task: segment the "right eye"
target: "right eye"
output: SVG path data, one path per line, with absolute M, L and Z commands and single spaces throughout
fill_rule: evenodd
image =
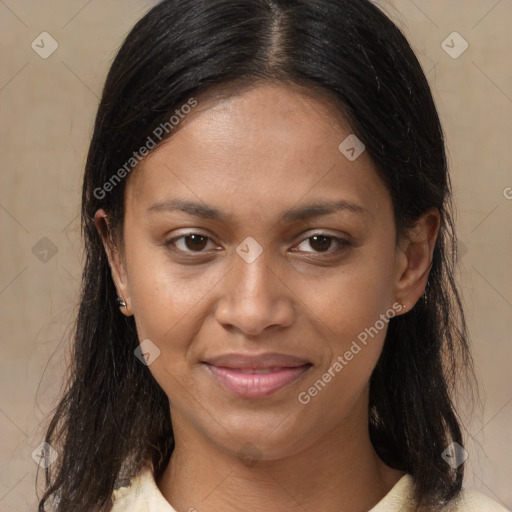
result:
M 206 236 L 199 233 L 187 233 L 173 238 L 165 243 L 166 246 L 172 246 L 181 251 L 187 253 L 197 253 L 208 252 L 203 250 L 207 246 L 208 242 L 212 242 L 210 238 Z

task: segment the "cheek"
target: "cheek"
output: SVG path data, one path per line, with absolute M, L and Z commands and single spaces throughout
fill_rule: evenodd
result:
M 360 403 L 361 394 L 366 390 L 372 373 L 381 354 L 389 322 L 394 313 L 390 308 L 381 310 L 376 300 L 357 301 L 349 300 L 345 306 L 333 307 L 329 317 L 330 321 L 328 327 L 332 334 L 323 350 L 330 353 L 330 358 L 324 362 L 304 385 L 297 397 L 298 407 L 303 408 L 302 413 L 307 415 L 322 430 L 334 425 L 351 415 L 356 404 Z
M 324 360 L 321 367 L 303 390 L 304 400 L 312 406 L 311 411 L 317 406 L 321 412 L 321 404 L 327 402 L 331 404 L 334 417 L 342 411 L 347 411 L 365 387 L 381 353 L 389 322 L 396 312 L 391 307 L 393 302 L 392 289 L 393 250 L 391 246 L 387 247 L 387 251 L 381 246 L 379 250 L 367 248 L 360 251 L 336 273 L 331 274 L 324 279 L 316 280 L 309 288 L 310 293 L 304 298 L 308 313 L 309 318 L 316 323 L 316 333 L 322 333 L 318 343 L 324 343 L 324 352 L 330 354 L 329 360 Z M 304 283 L 296 285 L 304 290 Z
M 191 266 L 178 265 L 170 260 L 165 247 L 153 245 L 143 239 L 143 235 L 139 237 L 140 243 L 127 243 L 129 287 L 137 325 L 141 336 L 158 340 L 163 343 L 172 338 L 174 344 L 180 344 L 179 340 L 182 336 L 183 329 L 190 325 L 189 317 L 200 315 L 202 310 L 205 296 L 215 283 L 216 273 L 202 271 Z
M 374 326 L 381 314 L 386 314 L 393 302 L 393 265 L 392 248 L 376 247 L 375 249 L 367 248 L 357 250 L 338 270 L 330 271 L 322 277 L 306 282 L 300 281 L 296 283 L 294 289 L 302 298 L 306 310 L 310 318 L 317 323 L 322 332 L 333 341 L 333 351 L 344 351 L 348 345 L 362 333 Z

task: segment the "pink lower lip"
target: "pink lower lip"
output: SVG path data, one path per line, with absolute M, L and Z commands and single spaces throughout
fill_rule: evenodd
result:
M 297 367 L 282 368 L 270 373 L 262 374 L 251 374 L 243 373 L 233 368 L 219 367 L 208 364 L 204 365 L 214 377 L 229 391 L 243 398 L 259 398 L 267 396 L 274 393 L 295 381 L 299 379 L 311 366 L 310 364 Z

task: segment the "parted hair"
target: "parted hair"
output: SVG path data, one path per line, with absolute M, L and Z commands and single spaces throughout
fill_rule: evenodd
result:
M 455 274 L 458 262 L 451 189 L 443 132 L 430 88 L 422 67 L 402 32 L 381 9 L 369 0 L 163 0 L 140 19 L 126 37 L 110 67 L 99 105 L 83 178 L 81 222 L 85 253 L 78 312 L 72 342 L 72 359 L 65 391 L 49 420 L 46 441 L 60 453 L 58 459 L 44 471 L 44 493 L 40 498 L 39 511 L 74 512 L 109 511 L 113 491 L 122 479 L 133 477 L 149 460 L 157 478 L 163 473 L 174 446 L 168 399 L 147 368 L 133 355 L 138 343 L 134 317 L 127 318 L 118 311 L 115 288 L 102 240 L 94 223 L 94 213 L 102 207 L 107 212 L 113 233 L 122 236 L 125 180 L 121 181 L 106 194 L 97 192 L 169 116 L 192 97 L 200 98 L 212 88 L 243 86 L 268 81 L 297 85 L 325 93 L 340 116 L 349 122 L 353 132 L 364 144 L 391 196 L 397 233 L 404 233 L 424 211 L 436 206 L 441 215 L 441 224 L 424 295 L 409 312 L 390 319 L 382 353 L 371 376 L 369 400 L 369 434 L 375 450 L 387 465 L 413 474 L 418 510 L 438 510 L 458 493 L 462 486 L 464 463 L 453 469 L 440 455 L 452 441 L 463 445 L 461 424 L 454 405 L 456 384 L 473 376 L 466 324 Z

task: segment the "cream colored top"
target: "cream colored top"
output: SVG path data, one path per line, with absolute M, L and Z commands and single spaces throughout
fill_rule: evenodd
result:
M 114 504 L 112 512 L 177 512 L 163 496 L 156 484 L 152 471 L 148 468 L 132 480 L 130 486 L 122 487 L 114 491 L 113 496 Z M 412 490 L 413 486 L 413 477 L 407 474 L 402 477 L 382 500 L 368 512 L 408 512 L 413 510 Z M 463 490 L 457 498 L 443 509 L 447 512 L 506 512 L 508 510 L 486 496 L 474 491 Z M 187 512 L 196 512 L 194 508 L 190 507 Z

